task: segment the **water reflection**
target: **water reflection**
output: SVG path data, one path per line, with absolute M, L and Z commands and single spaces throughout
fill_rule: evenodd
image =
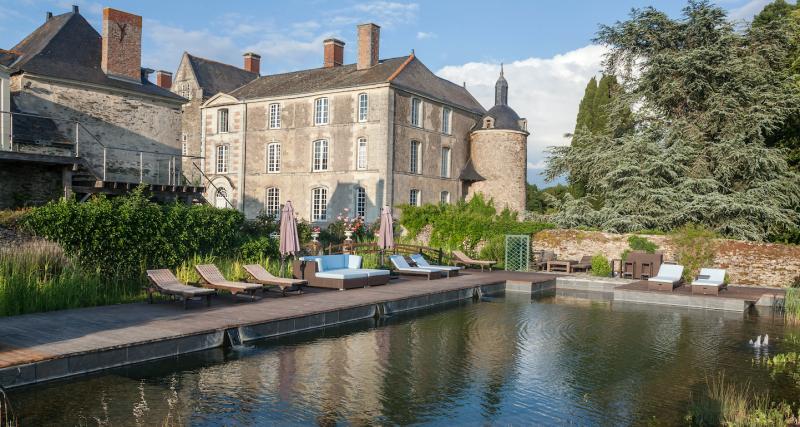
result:
M 745 344 L 750 337 L 765 333 L 781 338 L 785 327 L 773 318 L 752 313 L 747 315 L 614 303 L 605 296 L 558 292 L 532 300 L 527 296 L 510 295 L 444 309 L 391 317 L 376 324 L 372 321 L 237 348 L 204 352 L 163 362 L 120 369 L 102 375 L 16 391 L 11 395 L 23 425 L 120 425 L 321 424 L 484 424 L 488 423 L 541 424 L 639 424 L 654 417 L 669 424 L 681 423 L 692 393 L 703 393 L 705 376 L 723 370 L 739 381 L 749 380 L 756 389 L 772 389 L 772 396 L 790 398 L 799 395 L 796 383 L 780 377 L 772 379 L 752 360 L 758 356 Z M 783 344 L 776 338 L 775 349 Z

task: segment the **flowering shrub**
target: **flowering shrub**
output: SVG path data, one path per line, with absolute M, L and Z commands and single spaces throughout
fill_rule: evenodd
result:
M 353 240 L 357 242 L 363 242 L 370 241 L 373 237 L 376 234 L 361 216 L 350 216 L 350 210 L 346 207 L 327 228 L 325 233 L 321 234 L 320 239 L 326 242 L 335 243 L 340 243 L 344 241 L 346 231 L 351 231 Z

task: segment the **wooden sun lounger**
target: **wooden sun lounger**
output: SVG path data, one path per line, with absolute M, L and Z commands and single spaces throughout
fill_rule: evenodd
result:
M 206 264 L 204 265 L 196 265 L 195 268 L 201 278 L 201 284 L 208 288 L 227 291 L 234 295 L 245 293 L 255 300 L 255 292 L 261 289 L 263 285 L 240 282 L 228 281 L 214 264 Z
M 157 292 L 163 295 L 168 295 L 179 298 L 183 300 L 184 309 L 188 309 L 188 300 L 195 298 L 205 298 L 206 302 L 206 306 L 210 306 L 211 296 L 216 294 L 215 289 L 201 288 L 191 286 L 181 283 L 171 271 L 167 269 L 159 269 L 155 270 L 147 270 L 146 273 L 149 280 L 149 284 L 146 288 L 149 303 L 153 304 L 153 293 Z
M 484 267 L 488 267 L 490 272 L 493 265 L 497 263 L 497 261 L 481 260 L 476 260 L 469 257 L 461 251 L 453 251 L 454 263 L 457 264 L 461 264 L 467 267 L 471 265 L 475 266 L 479 266 L 483 272 Z
M 270 273 L 262 266 L 258 264 L 243 265 L 243 267 L 249 276 L 248 281 L 266 286 L 278 287 L 284 297 L 289 289 L 302 293 L 302 287 L 308 284 L 307 280 L 276 277 Z

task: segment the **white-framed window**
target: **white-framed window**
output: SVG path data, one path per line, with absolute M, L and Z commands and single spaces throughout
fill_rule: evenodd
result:
M 355 187 L 355 215 L 358 217 L 366 217 L 366 211 L 367 199 L 366 192 L 365 188 L 361 187 Z
M 412 98 L 411 103 L 411 125 L 417 127 L 422 127 L 422 115 L 423 113 L 422 108 L 422 103 L 421 99 L 417 98 Z
M 229 145 L 218 145 L 216 148 L 216 173 L 221 174 L 228 173 L 229 167 Z
M 229 109 L 219 109 L 217 112 L 217 125 L 218 123 L 217 132 L 220 133 L 225 133 L 229 132 Z
M 269 129 L 279 129 L 281 126 L 281 105 L 278 103 L 273 103 L 269 105 Z
M 266 214 L 276 216 L 276 217 L 280 215 L 280 188 L 271 187 L 266 189 L 264 210 Z
M 222 209 L 228 207 L 227 195 L 227 191 L 223 188 L 218 188 L 215 193 L 215 207 Z
M 442 147 L 441 152 L 441 177 L 446 178 L 450 178 L 451 160 L 451 149 L 448 147 Z
M 190 84 L 189 82 L 183 82 L 179 84 L 178 89 L 178 94 L 182 97 L 187 99 L 190 100 L 192 99 L 192 93 L 191 89 Z
M 281 143 L 274 142 L 267 145 L 267 173 L 276 173 L 280 172 L 281 160 Z
M 324 125 L 328 124 L 329 118 L 329 107 L 328 98 L 323 97 L 315 99 L 314 104 L 314 125 Z
M 445 204 L 449 204 L 450 202 L 450 193 L 447 191 L 442 191 L 440 194 L 440 203 Z
M 422 145 L 420 141 L 412 140 L 410 148 L 410 163 L 409 168 L 411 173 L 417 174 L 421 173 L 421 145 Z
M 452 131 L 451 127 L 452 113 L 452 108 L 445 106 L 442 110 L 442 127 L 441 132 L 450 135 Z
M 358 95 L 358 122 L 366 122 L 368 119 L 368 96 L 365 92 Z
M 311 217 L 312 221 L 323 221 L 327 220 L 327 189 L 323 187 L 318 187 L 313 189 L 312 190 L 312 208 Z
M 317 140 L 313 142 L 313 166 L 312 171 L 324 171 L 328 170 L 329 150 L 328 141 L 323 139 L 324 140 Z
M 357 170 L 367 170 L 367 139 L 362 137 L 357 139 Z
M 409 204 L 412 206 L 420 206 L 421 204 L 421 194 L 420 190 L 416 189 L 411 189 L 409 195 Z

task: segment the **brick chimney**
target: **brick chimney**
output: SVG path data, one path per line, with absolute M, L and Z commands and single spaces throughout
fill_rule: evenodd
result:
M 161 70 L 156 70 L 156 84 L 161 87 L 165 89 L 170 90 L 172 85 L 172 73 L 167 71 Z
M 324 40 L 324 67 L 327 68 L 339 66 L 343 65 L 345 43 L 340 40 L 332 38 Z
M 260 64 L 261 56 L 256 53 L 248 52 L 243 55 L 244 57 L 244 70 L 260 75 Z
M 360 70 L 370 68 L 378 64 L 379 58 L 379 47 L 380 27 L 374 23 L 358 24 L 358 54 L 357 69 Z
M 136 15 L 110 8 L 103 8 L 102 35 L 102 52 L 101 65 L 102 69 L 107 75 L 136 82 L 141 84 L 141 42 L 142 20 L 141 16 Z

